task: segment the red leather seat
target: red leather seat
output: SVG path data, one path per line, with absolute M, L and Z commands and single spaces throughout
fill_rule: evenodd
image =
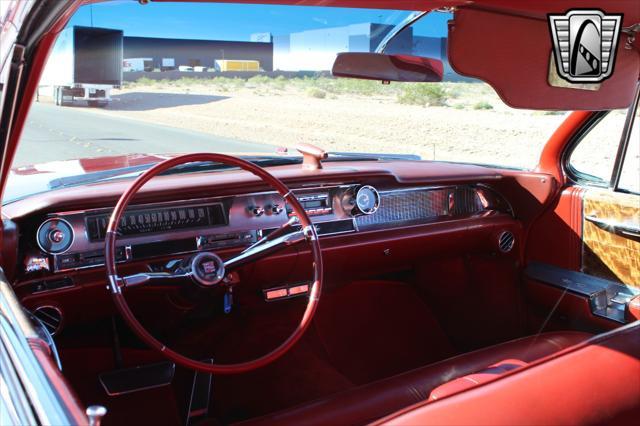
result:
M 515 340 L 461 355 L 398 375 L 317 400 L 286 410 L 239 423 L 244 426 L 296 424 L 313 425 L 356 425 L 365 424 L 390 414 L 403 408 L 428 399 L 438 399 L 490 380 L 502 374 L 588 339 L 590 334 L 578 332 L 553 332 Z

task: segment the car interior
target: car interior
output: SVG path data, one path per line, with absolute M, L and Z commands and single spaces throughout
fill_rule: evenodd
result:
M 2 206 L 2 261 L 7 283 L 36 326 L 45 353 L 59 369 L 63 383 L 79 406 L 106 406 L 105 424 L 259 425 L 264 424 L 365 424 L 397 420 L 398 424 L 447 423 L 441 415 L 469 407 L 469 414 L 499 401 L 509 414 L 509 396 L 536 401 L 519 418 L 535 419 L 547 386 L 557 385 L 547 398 L 556 398 L 553 407 L 569 404 L 565 386 L 596 386 L 579 380 L 602 380 L 600 399 L 584 397 L 583 423 L 631 422 L 637 411 L 637 364 L 640 305 L 640 244 L 636 227 L 640 211 L 640 195 L 590 184 L 568 164 L 571 153 L 613 109 L 623 107 L 630 127 L 638 115 L 638 41 L 633 50 L 621 48 L 617 75 L 604 82 L 598 96 L 581 91 L 573 97 L 546 87 L 550 95 L 530 100 L 541 82 L 523 85 L 505 78 L 493 86 L 507 104 L 535 108 L 552 104 L 559 109 L 585 109 L 569 114 L 546 144 L 536 169 L 526 171 L 462 163 L 330 156 L 308 143 L 298 146 L 300 161 L 269 167 L 221 154 L 191 154 L 160 163 L 135 179 L 110 179 L 37 193 Z M 548 39 L 546 23 L 521 16 L 540 13 L 533 7 L 519 14 L 499 14 L 492 6 L 457 9 L 455 38 L 450 36 L 450 61 L 461 72 L 480 77 L 510 74 L 527 61 L 522 54 L 492 67 L 480 58 L 471 42 L 487 25 L 498 29 L 489 37 L 514 36 L 514 45 Z M 227 164 L 229 169 L 170 174 L 168 170 L 211 161 Z M 43 49 L 56 38 L 45 35 L 33 63 L 44 58 Z M 521 24 L 534 26 L 525 42 L 526 31 L 510 31 Z M 494 55 L 502 55 L 514 46 L 501 44 Z M 88 159 L 78 161 L 87 171 L 96 165 Z M 48 28 L 64 27 L 64 15 Z M 548 56 L 548 46 L 529 55 Z M 601 404 L 614 404 L 609 416 Z

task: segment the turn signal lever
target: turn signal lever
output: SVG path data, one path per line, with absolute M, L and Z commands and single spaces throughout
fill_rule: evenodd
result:
M 246 248 L 242 253 L 249 251 L 254 248 L 265 243 L 273 240 L 285 234 L 295 225 L 299 223 L 297 216 L 292 216 L 286 223 L 260 239 L 253 244 Z

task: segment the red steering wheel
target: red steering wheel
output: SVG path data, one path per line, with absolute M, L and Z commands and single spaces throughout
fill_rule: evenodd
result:
M 291 190 L 281 181 L 259 166 L 239 158 L 221 154 L 209 153 L 196 153 L 176 157 L 157 164 L 139 176 L 121 196 L 108 222 L 105 239 L 105 260 L 109 289 L 117 308 L 124 319 L 139 338 L 152 348 L 158 351 L 167 358 L 184 367 L 215 374 L 227 374 L 240 373 L 256 369 L 275 361 L 287 352 L 302 336 L 310 324 L 316 310 L 321 292 L 323 277 L 322 255 L 316 232 L 308 216 Z M 214 286 L 220 282 L 230 270 L 265 257 L 274 252 L 301 242 L 307 242 L 310 246 L 313 259 L 313 281 L 308 298 L 308 302 L 300 323 L 289 337 L 278 347 L 271 352 L 257 359 L 235 364 L 210 364 L 192 359 L 169 348 L 152 336 L 139 322 L 130 309 L 123 294 L 128 287 L 166 283 L 178 279 L 190 278 L 198 284 L 205 286 Z M 116 244 L 117 228 L 123 213 L 134 196 L 144 184 L 157 175 L 177 165 L 192 162 L 215 162 L 237 167 L 251 173 L 260 178 L 278 192 L 293 210 L 297 220 L 291 220 L 237 256 L 223 262 L 216 254 L 203 252 L 194 257 L 190 267 L 178 273 L 144 273 L 121 277 L 117 274 L 116 259 Z M 202 260 L 204 256 L 208 264 L 203 268 Z

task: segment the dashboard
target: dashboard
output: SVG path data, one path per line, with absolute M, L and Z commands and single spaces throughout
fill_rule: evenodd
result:
M 268 191 L 253 193 L 158 203 L 131 205 L 122 217 L 119 225 L 116 252 L 117 261 L 123 263 L 168 255 L 244 248 L 286 223 L 294 214 L 291 208 L 277 192 Z M 511 213 L 511 208 L 506 201 L 489 187 L 477 184 L 407 187 L 378 187 L 370 184 L 354 183 L 312 187 L 294 188 L 294 193 L 311 219 L 320 237 L 395 228 L 438 221 L 459 219 L 498 212 Z M 47 214 L 38 226 L 31 249 L 26 252 L 24 263 L 26 276 L 46 273 L 59 273 L 102 266 L 104 262 L 104 233 L 112 211 L 108 208 L 66 211 Z

